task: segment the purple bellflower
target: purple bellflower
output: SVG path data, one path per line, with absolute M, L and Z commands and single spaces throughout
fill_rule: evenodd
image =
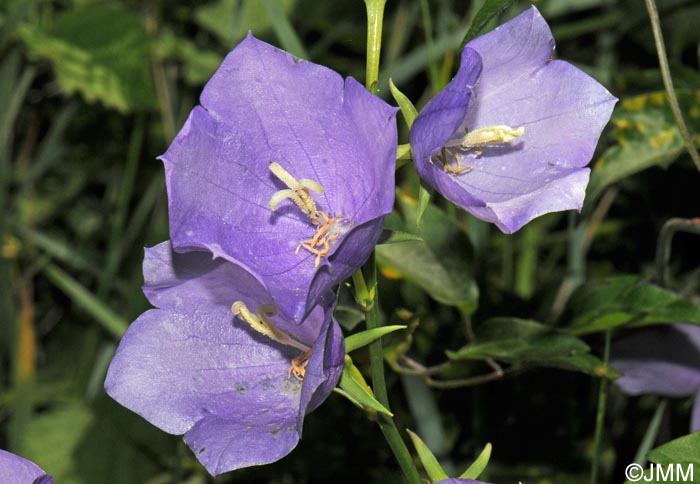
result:
M 610 116 L 617 99 L 595 80 L 569 63 L 552 59 L 555 43 L 548 25 L 534 6 L 492 31 L 469 42 L 462 52 L 460 68 L 454 79 L 426 105 L 414 122 L 410 135 L 413 159 L 419 175 L 449 200 L 479 218 L 494 223 L 505 233 L 512 233 L 537 216 L 550 212 L 571 209 L 581 209 L 590 172 L 586 166 L 591 159 L 599 137 Z
M 301 60 L 249 35 L 226 58 L 204 89 L 199 102 L 162 159 L 165 165 L 169 200 L 170 234 L 175 251 L 204 250 L 243 267 L 262 280 L 282 312 L 299 324 L 333 286 L 348 277 L 367 260 L 382 231 L 383 216 L 392 210 L 397 135 L 394 109 L 351 78 L 345 80 L 328 68 Z
M 301 326 L 279 315 L 266 288 L 244 269 L 223 259 L 212 259 L 211 252 L 193 251 L 182 254 L 175 253 L 168 241 L 147 250 L 144 262 L 144 294 L 156 308 L 143 313 L 129 328 L 122 340 L 108 371 L 104 388 L 112 398 L 168 433 L 184 435 L 184 440 L 207 470 L 214 476 L 238 468 L 269 463 L 284 457 L 295 447 L 300 438 L 304 416 L 322 403 L 332 391 L 340 376 L 345 350 L 340 328 L 332 317 L 332 307 L 315 306 Z
M 3 450 L 0 450 L 0 484 L 53 484 L 53 478 L 35 464 L 28 460 Z
M 623 392 L 630 395 L 653 394 L 669 397 L 679 397 L 696 396 L 692 412 L 690 431 L 700 430 L 700 326 L 688 324 L 673 324 L 662 326 L 642 329 L 617 341 L 611 348 L 610 365 L 623 374 L 614 382 Z

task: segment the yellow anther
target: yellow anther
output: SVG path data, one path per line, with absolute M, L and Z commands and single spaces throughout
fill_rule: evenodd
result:
M 313 191 L 319 194 L 323 194 L 323 187 L 315 181 L 304 178 L 298 181 L 280 165 L 276 162 L 270 162 L 269 167 L 270 171 L 281 181 L 288 187 L 273 194 L 269 201 L 269 207 L 272 211 L 276 210 L 279 203 L 285 199 L 289 199 L 297 205 L 311 220 L 314 224 L 318 224 L 319 214 L 315 203 L 309 191 Z
M 498 145 L 507 143 L 523 135 L 525 131 L 525 127 L 513 128 L 506 125 L 496 125 L 469 131 L 465 127 L 465 134 L 462 138 L 449 142 L 442 149 L 440 158 L 442 158 L 443 170 L 448 173 L 455 175 L 466 173 L 472 170 L 474 166 L 462 166 L 460 152 L 467 152 L 473 149 L 477 156 L 481 156 L 483 151 L 481 147 L 489 145 Z M 449 163 L 449 156 L 455 157 L 457 164 L 456 168 Z
M 311 353 L 311 348 L 296 358 L 292 359 L 290 368 L 288 374 L 288 378 L 291 378 L 292 376 L 299 381 L 303 381 L 305 374 L 305 370 L 308 364 Z
M 461 164 L 461 157 L 459 154 L 447 149 L 448 148 L 443 147 L 441 153 L 442 153 L 443 167 L 444 172 L 453 174 L 454 175 L 459 175 L 463 173 L 467 173 L 473 169 L 473 166 L 469 165 L 463 167 Z M 452 166 L 449 162 L 448 153 L 456 159 L 457 163 L 456 167 Z
M 332 233 L 333 226 L 343 217 L 329 217 L 327 213 L 319 210 L 319 219 L 316 224 L 320 225 L 322 218 L 324 224 L 320 226 L 312 238 L 300 242 L 295 251 L 298 255 L 300 249 L 303 248 L 316 255 L 315 262 L 315 268 L 320 264 L 321 257 L 325 256 L 330 252 L 331 246 L 331 242 L 335 240 L 339 237 L 339 233 Z

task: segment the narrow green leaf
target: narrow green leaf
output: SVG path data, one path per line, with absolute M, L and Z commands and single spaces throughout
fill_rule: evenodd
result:
M 458 478 L 463 479 L 471 479 L 475 480 L 481 475 L 487 466 L 490 459 L 492 449 L 492 445 L 489 443 L 487 443 L 481 453 L 468 469 Z
M 395 85 L 390 78 L 389 83 L 390 90 L 401 111 L 408 128 L 410 129 L 418 114 L 417 110 L 413 104 Z
M 122 337 L 128 326 L 128 322 L 123 319 L 110 309 L 105 303 L 100 300 L 82 285 L 61 269 L 53 264 L 49 263 L 43 269 L 49 280 L 61 290 L 75 303 L 87 312 L 107 331 L 118 339 Z
M 349 356 L 346 355 L 343 371 L 340 378 L 339 387 L 353 400 L 363 408 L 366 412 L 378 412 L 390 417 L 394 415 L 382 405 L 375 397 L 371 389 L 360 372 L 354 364 Z
M 363 331 L 349 336 L 345 340 L 346 353 L 349 353 L 365 346 L 375 340 L 395 331 L 408 328 L 404 325 L 390 325 Z
M 481 8 L 475 16 L 473 21 L 462 42 L 462 46 L 476 37 L 482 32 L 489 22 L 503 12 L 514 3 L 514 0 L 486 0 Z
M 421 221 L 429 204 L 431 196 L 431 192 L 421 183 L 419 187 L 418 208 L 416 212 L 416 227 L 420 227 Z
M 407 429 L 406 430 L 410 437 L 426 472 L 433 483 L 437 482 L 449 478 L 442 468 L 438 461 L 430 450 L 420 438 L 417 434 Z
M 385 229 L 382 234 L 380 241 L 381 244 L 391 244 L 409 241 L 424 241 L 419 235 L 399 230 Z

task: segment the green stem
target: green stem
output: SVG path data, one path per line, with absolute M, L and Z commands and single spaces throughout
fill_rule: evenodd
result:
M 382 37 L 383 16 L 386 0 L 365 0 L 367 15 L 367 48 L 366 87 L 373 93 L 378 93 L 379 66 Z M 374 252 L 365 266 L 369 276 L 367 284 L 361 270 L 357 271 L 353 277 L 356 293 L 366 300 L 362 304 L 366 314 L 366 324 L 368 330 L 381 327 L 379 303 L 377 288 L 377 272 Z M 409 451 L 397 428 L 393 418 L 379 414 L 377 420 L 381 430 L 395 457 L 403 473 L 406 480 L 409 484 L 423 484 L 420 476 Z M 390 409 L 384 371 L 384 361 L 381 337 L 369 344 L 372 384 L 373 390 L 376 398 L 386 409 Z
M 657 10 L 654 0 L 645 0 L 651 23 L 661 71 L 665 88 L 667 92 L 671 109 L 677 125 L 682 136 L 687 149 L 697 169 L 700 171 L 700 155 L 695 147 L 681 112 L 675 92 L 671 76 L 667 58 Z
M 392 418 L 379 414 L 377 418 L 379 426 L 397 461 L 403 473 L 406 480 L 409 484 L 423 484 L 411 455 Z M 385 408 L 390 409 L 384 371 L 384 361 L 381 337 L 369 345 L 372 382 L 372 387 L 376 398 Z M 369 293 L 373 295 L 373 300 L 366 311 L 366 321 L 368 330 L 377 328 L 381 326 L 380 317 L 380 310 L 378 302 L 376 267 L 374 254 L 366 266 L 369 273 Z
M 594 441 L 594 449 L 590 480 L 590 484 L 596 484 L 598 481 L 598 474 L 599 462 L 604 426 L 606 406 L 608 380 L 602 376 L 600 381 Z M 611 331 L 607 330 L 605 334 L 604 364 L 607 366 L 609 361 L 611 338 Z
M 382 32 L 384 9 L 387 0 L 365 0 L 367 15 L 367 53 L 366 76 L 366 87 L 372 92 L 376 94 L 379 90 L 379 67 L 382 37 Z

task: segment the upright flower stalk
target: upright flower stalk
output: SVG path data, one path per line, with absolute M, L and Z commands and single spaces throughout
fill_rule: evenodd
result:
M 378 78 L 382 37 L 383 17 L 386 0 L 365 0 L 368 26 L 367 46 L 366 87 L 374 93 L 378 92 Z M 392 418 L 378 415 L 379 425 L 400 466 L 406 480 L 411 484 L 421 484 L 421 479 L 410 453 Z M 373 254 L 366 265 L 366 269 L 369 274 L 368 283 L 366 283 L 361 269 L 353 277 L 357 289 L 362 289 L 364 294 L 369 296 L 365 306 L 367 329 L 371 330 L 380 327 L 376 262 Z M 385 408 L 390 409 L 385 380 L 383 350 L 380 337 L 369 345 L 372 385 L 376 398 Z
M 365 0 L 367 15 L 367 44 L 366 83 L 366 87 L 372 92 L 376 94 L 379 90 L 378 85 L 378 78 L 381 48 L 381 43 L 384 11 L 386 0 Z

